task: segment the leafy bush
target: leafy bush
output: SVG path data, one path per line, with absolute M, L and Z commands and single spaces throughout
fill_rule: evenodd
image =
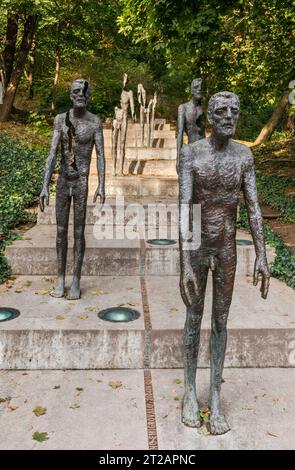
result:
M 288 248 L 280 237 L 276 234 L 273 231 L 267 224 L 264 224 L 264 228 L 265 242 L 275 248 L 275 259 L 272 265 L 271 270 L 271 275 L 285 282 L 289 286 L 295 289 L 295 254 Z M 245 205 L 241 205 L 239 213 L 239 217 L 237 223 L 237 227 L 240 228 L 249 230 L 250 228 L 247 216 L 247 213 Z
M 3 254 L 5 245 L 15 238 L 15 234 L 12 233 L 10 229 L 22 222 L 27 221 L 31 216 L 25 213 L 25 208 L 34 203 L 42 185 L 44 164 L 46 159 L 46 153 L 42 151 L 32 150 L 7 136 L 2 134 L 0 137 L 0 234 L 2 234 L 0 241 L 0 282 L 9 274 L 9 268 L 6 260 Z

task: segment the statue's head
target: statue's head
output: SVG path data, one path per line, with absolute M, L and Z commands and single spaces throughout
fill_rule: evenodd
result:
M 194 79 L 191 83 L 191 92 L 194 99 L 200 100 L 202 96 L 202 79 L 200 78 L 196 78 L 198 79 Z
M 86 107 L 87 103 L 88 100 L 91 94 L 91 90 L 88 81 L 83 79 L 77 79 L 72 82 L 70 96 L 74 107 L 78 107 L 81 108 Z
M 231 92 L 220 92 L 213 95 L 210 99 L 208 105 L 207 115 L 208 121 L 215 135 L 225 138 L 226 137 L 232 137 L 235 132 L 240 110 L 240 103 L 239 99 L 237 95 Z
M 125 88 L 128 82 L 128 76 L 125 72 L 123 75 L 123 89 Z

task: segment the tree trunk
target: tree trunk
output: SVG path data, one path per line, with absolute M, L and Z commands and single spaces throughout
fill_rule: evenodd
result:
M 56 88 L 59 80 L 60 70 L 60 58 L 61 60 L 60 52 L 61 51 L 57 50 L 55 58 L 55 73 L 53 83 L 52 95 L 51 112 L 53 114 L 55 114 L 56 105 L 55 100 L 56 102 Z
M 15 65 L 11 74 L 11 77 L 7 87 L 0 113 L 0 121 L 6 121 L 11 111 L 19 83 L 24 70 L 25 64 L 27 57 L 32 45 L 32 43 L 37 26 L 37 15 L 31 15 L 27 17 L 24 26 L 24 30 L 22 39 L 17 59 Z
M 288 103 L 288 98 L 290 90 L 283 92 L 280 98 L 276 105 L 271 117 L 264 127 L 262 129 L 260 133 L 256 139 L 254 143 L 255 146 L 263 143 L 269 139 L 271 135 L 274 131 L 282 118 L 283 115 Z
M 29 69 L 28 73 L 29 89 L 29 98 L 32 99 L 34 95 L 33 85 L 33 81 L 35 68 L 36 46 L 36 44 L 35 40 L 33 40 L 31 54 L 30 52 L 29 59 Z
M 4 81 L 4 88 L 6 89 L 10 81 L 14 63 L 16 47 L 18 28 L 18 22 L 19 18 L 18 14 L 8 14 L 7 21 L 5 46 L 3 54 Z

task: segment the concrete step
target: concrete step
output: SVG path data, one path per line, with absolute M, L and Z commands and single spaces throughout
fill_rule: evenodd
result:
M 187 449 L 194 462 L 198 462 L 201 450 L 293 450 L 295 427 L 294 421 L 295 405 L 294 390 L 295 370 L 277 369 L 226 369 L 223 374 L 222 397 L 223 408 L 232 430 L 222 436 L 203 436 L 195 429 L 184 426 L 181 422 L 181 398 L 183 394 L 182 369 L 145 371 L 141 370 L 85 371 L 33 371 L 25 374 L 20 371 L 0 371 L 0 386 L 3 397 L 12 397 L 10 402 L 0 403 L 1 420 L 4 430 L 0 445 L 0 450 L 103 450 L 112 451 L 112 457 L 118 457 L 122 463 L 121 450 L 150 450 L 153 455 L 157 449 L 180 451 L 174 457 L 187 458 L 180 452 Z M 209 374 L 207 370 L 200 370 L 198 387 L 201 406 L 208 405 Z M 47 432 L 47 441 L 37 442 L 31 438 L 36 431 Z M 36 406 L 46 407 L 46 414 L 36 417 L 33 412 Z M 96 452 L 96 462 L 102 463 L 100 454 Z M 119 384 L 117 389 L 111 388 L 110 383 Z M 133 459 L 140 459 L 142 454 L 138 453 Z M 160 456 L 154 456 L 155 462 L 160 461 Z
M 135 159 L 127 159 L 126 157 L 124 164 L 124 175 L 137 175 L 150 176 L 177 177 L 176 168 L 176 160 L 170 160 L 164 159 L 160 160 L 154 159 L 139 160 Z M 97 181 L 97 165 L 95 160 L 91 162 L 90 169 L 90 177 Z M 112 172 L 112 160 L 109 155 L 106 159 L 106 174 L 111 176 Z
M 159 225 L 178 225 L 178 198 L 151 197 L 143 198 L 135 196 L 124 197 L 120 196 L 116 197 L 107 197 L 104 207 L 104 210 L 112 211 L 113 216 L 105 220 L 106 225 L 117 223 L 125 225 L 136 216 L 140 207 L 145 213 L 145 220 L 146 224 Z M 46 206 L 44 212 L 38 211 L 38 215 L 37 224 L 56 224 L 55 205 L 55 199 L 50 197 L 50 205 Z M 89 198 L 87 204 L 86 225 L 94 225 L 101 216 L 100 203 L 93 203 L 92 198 Z M 69 223 L 73 224 L 73 203 L 71 206 Z M 156 209 L 163 212 L 163 216 L 157 220 Z M 165 216 L 167 213 L 167 223 Z M 178 233 L 175 235 L 178 237 Z
M 147 196 L 176 197 L 178 194 L 178 181 L 177 177 L 170 177 L 166 176 L 160 177 L 140 175 L 134 176 L 119 176 L 106 178 L 106 194 L 110 196 L 122 195 L 127 196 Z M 97 186 L 97 177 L 90 177 L 89 184 L 89 192 L 93 194 Z
M 135 147 L 127 147 L 126 152 L 126 159 L 149 160 L 174 160 L 174 165 L 176 160 L 176 148 L 157 148 Z
M 130 224 L 127 228 L 119 225 L 102 227 L 97 224 L 86 226 L 85 234 L 86 238 L 86 249 L 82 272 L 85 275 L 111 275 L 115 273 L 119 275 L 177 275 L 179 271 L 179 250 L 177 238 L 175 245 L 165 246 L 155 246 L 148 244 L 146 240 L 152 238 L 163 237 L 165 227 L 161 227 L 160 234 L 155 225 L 148 228 L 148 232 L 144 234 L 141 227 L 135 228 Z M 56 230 L 55 225 L 37 225 L 26 232 L 24 239 L 16 241 L 6 248 L 5 254 L 11 266 L 13 274 L 48 275 L 56 274 L 56 252 L 55 248 Z M 237 264 L 237 274 L 243 276 L 252 275 L 255 258 L 255 253 L 253 245 L 248 246 L 237 246 L 238 259 Z M 73 258 L 72 254 L 73 238 L 71 225 L 69 234 L 68 272 L 72 273 Z M 273 248 L 267 247 L 267 255 L 270 263 L 273 258 Z M 250 236 L 239 231 L 236 238 L 250 239 Z M 176 235 L 178 231 L 176 226 L 171 226 L 171 232 Z M 139 239 L 145 235 L 149 236 L 144 240 Z
M 185 307 L 179 294 L 179 277 L 145 276 L 118 276 L 117 271 L 115 276 L 83 277 L 81 281 L 82 298 L 76 301 L 52 298 L 49 294 L 55 278 L 40 276 L 19 276 L 11 287 L 1 291 L 1 306 L 19 309 L 22 314 L 12 321 L 0 322 L 0 369 L 96 369 L 177 368 L 182 367 L 182 335 L 185 319 Z M 263 300 L 260 296 L 259 287 L 254 287 L 246 277 L 237 276 L 228 323 L 228 342 L 225 367 L 295 367 L 295 333 L 295 291 L 276 279 L 272 279 L 268 300 Z M 209 367 L 209 340 L 211 325 L 212 281 L 209 275 L 202 329 L 199 367 Z M 99 310 L 120 305 L 139 310 L 140 316 L 137 320 L 127 323 L 114 323 L 101 320 L 97 315 Z M 70 281 L 69 277 L 65 283 L 68 288 Z
M 153 133 L 153 139 L 175 139 L 177 133 L 173 130 L 167 129 L 159 129 L 161 130 L 156 129 Z M 127 144 L 129 140 L 129 139 L 138 141 L 138 143 L 140 142 L 141 134 L 141 132 L 139 128 L 134 129 L 128 126 L 127 133 Z M 103 132 L 104 138 L 106 142 L 111 142 L 112 130 L 113 129 L 104 129 Z M 146 141 L 147 135 L 147 131 L 145 131 L 145 143 Z
M 156 148 L 160 149 L 161 148 L 176 149 L 177 143 L 176 139 L 174 136 L 170 138 L 154 138 L 152 141 L 151 147 L 148 148 Z M 128 137 L 126 143 L 126 148 L 130 148 L 139 147 L 140 143 L 139 139 L 131 138 L 133 137 Z M 112 147 L 112 143 L 111 139 L 108 135 L 104 140 L 104 144 L 105 152 L 110 152 Z M 147 149 L 147 146 L 143 148 Z

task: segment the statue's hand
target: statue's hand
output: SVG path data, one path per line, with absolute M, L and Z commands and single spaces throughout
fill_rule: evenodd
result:
M 183 300 L 186 306 L 189 307 L 192 305 L 193 301 L 196 296 L 198 292 L 198 286 L 196 277 L 191 267 L 185 267 L 181 275 L 180 282 L 180 288 Z
M 42 190 L 39 199 L 39 203 L 41 212 L 43 212 L 45 207 L 45 202 L 46 200 L 46 205 L 49 205 L 49 190 L 48 186 L 44 186 Z
M 100 203 L 103 205 L 105 201 L 105 192 L 104 188 L 103 188 L 99 186 L 96 190 L 93 198 L 93 202 L 95 203 L 97 199 L 98 195 L 100 198 Z
M 257 286 L 259 278 L 259 274 L 263 275 L 262 276 L 262 280 L 260 289 L 262 298 L 265 299 L 267 298 L 269 288 L 270 280 L 270 274 L 266 258 L 264 257 L 257 257 L 255 261 L 253 283 L 254 286 Z

